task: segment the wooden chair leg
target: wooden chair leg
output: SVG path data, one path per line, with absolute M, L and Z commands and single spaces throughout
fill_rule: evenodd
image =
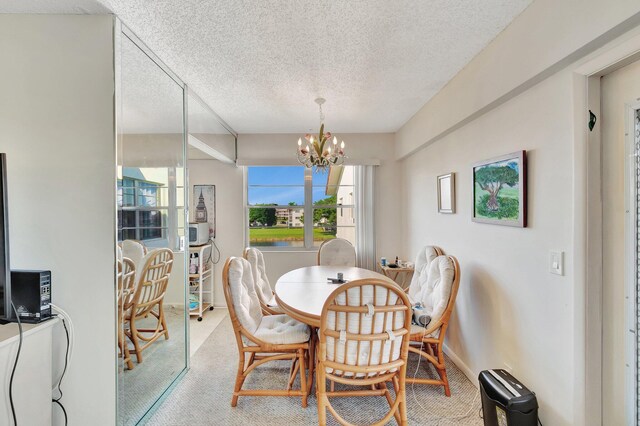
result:
M 436 368 L 440 377 L 443 382 L 444 390 L 446 396 L 450 398 L 451 394 L 447 373 L 446 371 L 445 360 L 443 350 L 443 346 L 441 343 L 436 345 L 437 356 L 439 364 Z
M 124 361 L 127 365 L 127 367 L 130 371 L 131 370 L 134 368 L 133 361 L 132 363 L 130 352 L 128 348 L 125 343 L 124 349 L 125 347 L 125 356 Z
M 165 340 L 169 340 L 169 331 L 166 322 L 164 310 L 164 305 L 162 300 L 159 304 L 159 321 L 160 321 L 162 325 L 162 329 L 165 336 Z
M 408 424 L 407 408 L 406 401 L 406 365 L 404 369 L 405 370 L 400 373 L 398 378 L 394 378 L 394 385 L 396 381 L 397 383 L 396 398 L 399 398 L 399 404 L 398 408 L 400 420 L 399 422 L 400 426 L 404 426 Z
M 299 365 L 299 370 L 301 382 L 301 389 L 303 393 L 302 398 L 302 407 L 305 408 L 308 406 L 308 390 L 306 380 L 307 380 L 306 373 L 306 350 L 302 349 L 298 349 Z
M 236 380 L 234 388 L 234 392 L 232 397 L 231 406 L 236 408 L 239 395 L 238 394 L 240 391 L 245 378 L 244 374 L 245 364 L 245 354 L 241 351 L 239 355 L 238 369 L 237 371 Z
M 317 336 L 313 327 L 309 344 L 308 358 L 309 362 L 307 368 L 308 366 L 308 377 L 307 384 L 308 388 L 307 393 L 310 394 L 311 392 L 315 374 L 316 348 L 316 343 L 315 336 Z
M 390 409 L 393 409 L 394 401 L 391 396 L 385 383 L 382 382 L 371 386 L 381 390 L 385 390 L 384 395 L 389 405 Z M 398 399 L 399 389 L 397 378 L 393 376 L 392 383 L 396 397 L 396 401 Z M 401 420 L 399 409 L 400 408 L 396 408 L 393 414 L 396 420 L 396 421 L 400 426 Z
M 324 373 L 321 369 L 316 369 L 316 386 L 317 394 L 318 416 L 318 420 L 319 426 L 326 426 L 327 417 L 326 412 L 326 379 Z
M 132 342 L 134 346 L 134 351 L 135 351 L 138 364 L 142 363 L 142 350 L 140 345 L 139 338 L 138 334 L 139 332 L 136 326 L 136 322 L 135 315 L 132 314 L 130 321 L 129 320 L 130 326 L 130 337 Z
M 291 390 L 296 376 L 297 375 L 300 368 L 299 358 L 295 358 L 292 362 L 290 369 L 289 380 L 287 388 L 287 390 Z
M 122 329 L 120 327 L 118 332 L 119 336 L 119 342 L 118 342 L 123 359 L 123 361 L 127 366 L 128 369 L 131 370 L 134 368 L 133 363 L 131 359 L 131 355 L 127 343 L 126 345 L 125 335 Z

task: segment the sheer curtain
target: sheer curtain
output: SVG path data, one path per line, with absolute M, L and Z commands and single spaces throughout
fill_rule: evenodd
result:
M 375 176 L 375 166 L 371 165 L 360 165 L 355 167 L 355 203 L 356 225 L 356 246 L 357 252 L 356 263 L 358 267 L 375 270 L 376 268 L 375 214 L 374 204 L 375 200 L 374 182 Z

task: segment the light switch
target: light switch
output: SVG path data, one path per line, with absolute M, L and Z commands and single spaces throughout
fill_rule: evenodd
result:
M 561 251 L 555 251 L 550 251 L 549 264 L 549 272 L 553 274 L 564 275 L 564 271 L 563 258 L 564 253 Z

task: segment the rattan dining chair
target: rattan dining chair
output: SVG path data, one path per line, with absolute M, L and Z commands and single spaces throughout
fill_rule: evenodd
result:
M 328 410 L 341 425 L 352 425 L 336 412 L 330 401 L 330 397 L 352 396 L 356 397 L 373 396 L 384 396 L 391 409 L 374 425 L 385 425 L 393 416 L 400 425 L 407 425 L 405 381 L 406 375 L 411 317 L 411 306 L 405 292 L 397 285 L 381 279 L 361 279 L 342 285 L 329 296 L 323 307 L 320 326 L 317 373 L 317 392 L 319 425 L 326 425 Z M 366 386 L 368 389 L 334 390 L 334 383 L 350 386 Z M 391 395 L 386 382 L 391 382 L 395 392 L 395 400 Z M 327 380 L 332 384 L 327 392 Z
M 117 286 L 117 292 L 118 310 L 117 314 L 118 326 L 118 346 L 124 362 L 129 370 L 134 368 L 124 331 L 124 313 L 130 309 L 132 296 L 134 291 L 135 279 L 135 266 L 132 260 L 127 258 L 122 258 L 122 260 L 117 260 L 118 267 Z
M 322 243 L 318 251 L 317 260 L 317 264 L 321 266 L 331 266 L 356 267 L 356 251 L 353 245 L 348 240 L 341 238 L 333 238 L 335 239 L 326 240 Z
M 143 269 L 135 275 L 137 282 L 130 309 L 125 314 L 125 320 L 129 325 L 129 330 L 125 329 L 125 334 L 133 343 L 138 363 L 142 362 L 142 352 L 163 335 L 167 341 L 169 337 L 169 332 L 166 322 L 163 303 L 173 263 L 173 254 L 171 250 L 163 248 L 150 251 L 142 260 Z M 151 316 L 157 318 L 155 328 L 138 328 L 138 321 Z
M 283 312 L 278 306 L 275 297 L 275 295 L 270 285 L 266 272 L 266 268 L 263 253 L 257 249 L 248 247 L 244 250 L 243 255 L 244 259 L 248 260 L 251 266 L 252 275 L 257 294 L 259 298 L 262 310 L 265 315 L 269 315 L 282 314 Z
M 239 396 L 301 396 L 302 406 L 306 408 L 308 399 L 307 374 L 309 355 L 309 341 L 311 332 L 308 326 L 285 315 L 263 315 L 253 280 L 250 263 L 245 258 L 231 257 L 226 261 L 223 271 L 223 289 L 239 352 L 239 359 L 235 385 L 231 402 L 232 407 L 236 407 Z M 248 375 L 257 367 L 271 361 L 290 360 L 292 364 L 286 389 L 242 389 L 243 384 Z M 292 389 L 293 383 L 298 372 L 300 376 L 300 390 Z
M 439 379 L 407 377 L 407 383 L 425 384 L 443 386 L 446 397 L 451 395 L 446 369 L 443 347 L 446 333 L 455 303 L 460 281 L 460 267 L 457 259 L 453 256 L 441 255 L 431 261 L 428 270 L 428 275 L 422 291 L 420 301 L 431 313 L 431 320 L 426 327 L 412 325 L 410 340 L 418 346 L 410 345 L 409 351 L 417 354 L 433 365 L 438 374 Z

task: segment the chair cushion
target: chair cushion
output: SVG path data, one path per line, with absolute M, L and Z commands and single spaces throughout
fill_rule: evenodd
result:
M 290 344 L 303 343 L 309 340 L 311 333 L 309 326 L 294 319 L 286 315 L 269 315 L 263 317 L 257 329 L 253 334 L 257 338 L 271 344 L 281 344 L 279 345 Z M 249 346 L 255 346 L 255 343 L 245 339 L 245 343 Z
M 284 312 L 277 304 L 277 300 L 276 302 L 275 294 L 266 304 L 271 310 L 276 312 L 279 313 L 284 313 Z
M 434 246 L 426 246 L 420 250 L 416 257 L 413 277 L 410 284 L 408 295 L 412 305 L 414 305 L 421 300 L 420 295 L 427 282 L 430 263 L 438 256 L 438 254 Z
M 455 272 L 454 263 L 446 256 L 439 256 L 432 261 L 429 267 L 427 280 L 420 294 L 419 299 L 426 311 L 431 317 L 431 324 L 433 324 L 441 318 L 449 302 L 453 284 Z
M 274 298 L 273 291 L 271 287 L 266 273 L 266 269 L 263 255 L 261 251 L 254 248 L 247 248 L 247 259 L 250 263 L 256 291 L 260 300 L 263 304 L 269 305 L 270 301 Z
M 233 258 L 230 262 L 228 272 L 228 278 L 234 311 L 241 325 L 250 333 L 255 333 L 261 323 L 263 318 L 261 306 L 255 288 L 251 271 L 251 267 L 248 261 L 242 258 Z
M 397 360 L 400 356 L 401 344 L 399 339 L 397 345 L 386 344 L 380 340 L 369 342 L 363 341 L 358 345 L 355 340 L 343 342 L 327 335 L 327 360 L 352 365 L 366 365 L 370 361 L 370 365 L 378 365 Z M 372 334 L 383 333 L 389 329 L 397 331 L 404 327 L 404 313 L 400 312 L 394 315 L 386 315 L 379 313 L 372 317 L 364 316 L 360 317 L 359 314 L 329 311 L 326 317 L 326 329 L 340 331 L 344 330 L 354 334 Z M 368 304 L 375 306 L 395 305 L 399 296 L 385 287 L 374 285 L 364 285 L 360 287 L 353 287 L 335 296 L 335 303 L 339 305 L 358 306 L 364 306 Z M 357 373 L 354 377 L 365 377 L 365 373 Z M 354 373 L 348 372 L 344 377 L 352 377 Z M 334 369 L 326 368 L 327 373 L 332 373 Z M 338 369 L 335 374 L 343 374 Z
M 129 258 L 134 261 L 137 265 L 142 259 L 145 255 L 144 246 L 140 242 L 132 240 L 123 240 L 122 243 L 122 248 L 123 256 Z
M 356 266 L 356 254 L 355 249 L 349 241 L 341 238 L 334 238 L 336 239 L 329 240 L 322 244 L 319 253 L 319 265 L 326 266 L 339 266 L 352 267 Z

